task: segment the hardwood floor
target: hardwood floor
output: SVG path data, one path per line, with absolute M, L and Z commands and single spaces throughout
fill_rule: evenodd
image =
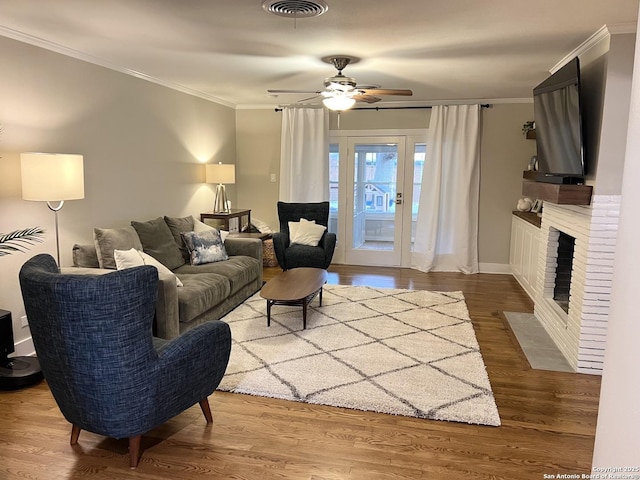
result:
M 438 273 L 427 274 L 407 269 L 331 266 L 328 283 L 464 292 L 503 424 L 499 428 L 418 419 L 218 392 L 209 398 L 215 422 L 208 427 L 198 404 L 142 438 L 142 457 L 137 471 L 128 469 L 127 441 L 109 439 L 83 431 L 76 447 L 69 446 L 70 425 L 63 419 L 45 383 L 14 392 L 0 392 L 0 479 L 55 479 L 78 478 L 103 479 L 310 479 L 314 480 L 397 479 L 543 479 L 545 474 L 590 474 L 600 383 L 598 376 L 530 370 L 500 312 L 505 311 L 532 312 L 533 303 L 510 275 Z M 265 279 L 272 278 L 280 269 L 265 269 Z

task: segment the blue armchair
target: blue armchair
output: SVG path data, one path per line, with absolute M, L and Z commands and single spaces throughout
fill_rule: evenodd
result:
M 280 231 L 273 234 L 274 251 L 280 267 L 284 270 L 300 267 L 311 267 L 327 269 L 331 262 L 336 244 L 336 234 L 325 231 L 317 246 L 291 244 L 288 222 L 298 222 L 302 218 L 310 221 L 314 220 L 317 224 L 328 226 L 329 214 L 329 201 L 313 203 L 292 203 L 278 202 L 277 206 L 280 225 Z
M 213 422 L 207 397 L 215 391 L 227 367 L 231 346 L 230 326 L 221 321 L 207 322 L 170 341 L 153 338 L 152 331 L 158 275 L 154 266 L 143 266 L 95 276 L 61 274 L 51 255 L 42 254 L 29 259 L 19 272 L 20 285 L 35 347 L 44 376 L 63 415 L 72 425 L 71 444 L 76 445 L 81 429 L 118 439 L 129 438 L 130 467 L 135 468 L 139 461 L 141 436 L 199 402 L 207 423 Z

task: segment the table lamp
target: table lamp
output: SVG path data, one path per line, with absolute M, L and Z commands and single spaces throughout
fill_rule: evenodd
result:
M 216 183 L 217 185 L 213 209 L 213 213 L 230 213 L 227 200 L 225 188 L 225 184 L 235 184 L 235 164 L 222 164 L 221 162 L 217 164 L 206 164 L 206 183 Z
M 84 199 L 84 191 L 83 156 L 74 154 L 38 153 L 21 153 L 22 199 L 30 201 L 46 201 L 48 206 L 55 213 L 55 225 L 57 260 L 58 266 L 60 268 L 60 255 L 58 221 L 58 212 L 64 204 L 64 200 Z M 52 202 L 58 202 L 55 207 Z

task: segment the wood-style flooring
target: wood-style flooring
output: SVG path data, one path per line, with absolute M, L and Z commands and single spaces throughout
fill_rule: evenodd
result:
M 499 428 L 411 418 L 219 392 L 209 397 L 215 423 L 207 427 L 198 404 L 142 438 L 140 466 L 134 471 L 128 468 L 127 443 L 82 431 L 77 447 L 69 446 L 70 425 L 63 419 L 45 383 L 14 392 L 0 391 L 0 479 L 311 479 L 315 480 L 438 479 L 543 479 L 547 475 L 590 473 L 601 377 L 579 374 L 550 372 L 530 369 L 502 315 L 502 311 L 532 312 L 533 303 L 510 275 L 438 273 L 427 274 L 408 269 L 341 266 L 331 266 L 328 283 L 464 292 L 503 424 Z M 279 269 L 265 269 L 266 280 L 279 273 Z

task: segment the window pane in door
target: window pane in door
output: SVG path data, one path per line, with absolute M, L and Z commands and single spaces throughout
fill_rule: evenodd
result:
M 393 250 L 395 234 L 395 206 L 398 152 L 398 144 L 357 144 L 355 148 L 354 174 L 353 249 L 382 250 Z
M 411 252 L 414 248 L 414 242 L 420 198 L 424 165 L 426 152 L 426 144 L 422 143 L 416 143 L 414 151 L 413 187 L 412 196 L 412 205 L 411 240 Z
M 339 190 L 339 144 L 330 144 L 329 149 L 329 197 L 330 207 L 328 231 L 338 235 L 338 218 L 339 198 L 338 194 Z

